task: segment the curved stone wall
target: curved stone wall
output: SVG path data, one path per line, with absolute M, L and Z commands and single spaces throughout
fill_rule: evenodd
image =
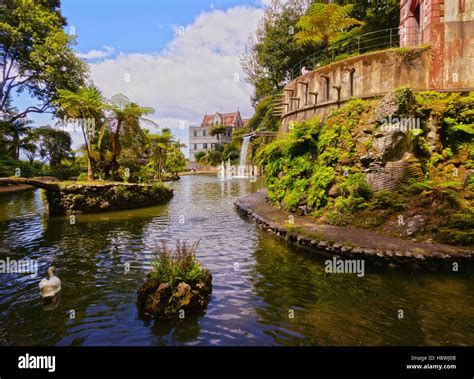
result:
M 390 49 L 366 54 L 346 59 L 312 71 L 290 82 L 284 89 L 282 125 L 283 132 L 287 132 L 291 120 L 300 121 L 316 115 L 324 116 L 332 109 L 341 105 L 352 98 L 371 98 L 381 96 L 403 85 L 410 86 L 414 91 L 428 89 L 430 52 L 430 48 L 418 48 L 416 49 Z

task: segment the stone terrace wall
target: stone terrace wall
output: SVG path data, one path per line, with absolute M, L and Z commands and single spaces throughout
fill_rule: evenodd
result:
M 346 59 L 315 70 L 290 82 L 284 89 L 284 110 L 282 120 L 282 131 L 287 133 L 289 124 L 292 120 L 299 121 L 310 118 L 314 115 L 326 116 L 333 108 L 340 106 L 351 98 L 371 98 L 385 95 L 399 87 L 407 85 L 414 90 L 423 90 L 428 88 L 430 53 L 429 48 L 418 48 L 410 51 L 405 49 L 392 49 L 375 52 Z

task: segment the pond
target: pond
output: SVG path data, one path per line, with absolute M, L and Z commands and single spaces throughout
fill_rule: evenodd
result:
M 216 176 L 197 175 L 184 177 L 172 184 L 176 195 L 167 205 L 116 212 L 77 216 L 72 226 L 68 218 L 46 218 L 39 189 L 0 196 L 0 260 L 36 259 L 39 265 L 39 275 L 0 273 L 0 345 L 307 345 L 472 345 L 474 341 L 474 274 L 471 269 L 457 272 L 421 271 L 366 267 L 363 278 L 353 274 L 325 274 L 324 258 L 316 254 L 302 251 L 264 232 L 251 222 L 239 216 L 233 204 L 236 199 L 255 191 L 263 185 L 262 181 L 252 182 L 248 179 L 218 180 Z M 206 313 L 172 321 L 153 321 L 139 317 L 135 304 L 137 290 L 149 270 L 154 250 L 162 241 L 172 244 L 178 239 L 192 242 L 200 239 L 197 257 L 213 274 L 213 292 Z M 38 284 L 50 265 L 56 266 L 62 282 L 61 299 L 56 309 L 44 310 L 39 297 Z

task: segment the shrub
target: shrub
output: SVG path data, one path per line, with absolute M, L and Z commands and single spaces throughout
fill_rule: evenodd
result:
M 327 200 L 326 192 L 328 187 L 334 182 L 335 176 L 334 170 L 332 167 L 320 166 L 315 166 L 310 181 L 307 200 L 308 205 L 313 208 L 319 208 L 325 205 Z
M 336 210 L 340 213 L 352 213 L 362 209 L 366 207 L 365 199 L 361 197 L 355 197 L 351 195 L 348 197 L 338 197 L 335 201 L 335 206 Z
M 369 209 L 373 210 L 378 209 L 392 209 L 398 211 L 403 211 L 406 207 L 404 199 L 400 194 L 384 190 L 376 192 L 373 196 L 369 204 L 368 205 Z
M 150 274 L 150 277 L 157 280 L 162 283 L 169 283 L 173 287 L 182 282 L 192 285 L 197 282 L 205 279 L 203 270 L 200 264 L 195 257 L 195 253 L 200 241 L 197 241 L 189 246 L 184 242 L 180 242 L 179 239 L 176 243 L 176 250 L 170 250 L 164 242 L 161 248 L 158 248 L 153 261 L 152 264 L 153 269 Z
M 395 94 L 396 102 L 399 108 L 398 112 L 400 116 L 408 116 L 412 114 L 414 110 L 415 102 L 415 98 L 412 91 L 409 87 L 400 87 L 395 90 Z
M 78 181 L 86 181 L 88 177 L 88 174 L 86 173 L 82 173 L 78 175 L 77 180 Z
M 343 182 L 339 184 L 339 194 L 346 196 L 353 196 L 362 198 L 367 199 L 372 195 L 372 191 L 363 174 L 361 173 L 357 173 L 353 174 L 349 174 Z

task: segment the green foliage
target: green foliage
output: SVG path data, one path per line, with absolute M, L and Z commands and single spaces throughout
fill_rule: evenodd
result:
M 398 193 L 384 190 L 375 193 L 368 204 L 368 208 L 372 210 L 381 209 L 391 209 L 397 211 L 403 211 L 406 207 L 406 202 L 403 196 Z
M 462 211 L 450 215 L 449 223 L 444 221 L 444 225 L 440 228 L 438 235 L 438 239 L 442 242 L 450 244 L 454 244 L 468 246 L 474 245 L 474 233 L 472 232 L 474 229 L 474 210 L 470 209 L 465 209 Z
M 422 193 L 424 191 L 428 190 L 428 191 L 432 189 L 431 185 L 428 182 L 424 181 L 409 181 L 409 182 L 403 185 L 402 188 L 403 191 L 410 195 L 418 195 Z
M 0 113 L 4 113 L 8 122 L 24 117 L 33 112 L 40 113 L 54 109 L 52 102 L 58 97 L 58 89 L 69 89 L 74 90 L 84 83 L 87 71 L 87 65 L 76 56 L 73 50 L 74 38 L 63 30 L 64 20 L 59 10 L 48 5 L 45 1 L 23 0 L 3 0 L 0 6 L 0 68 L 2 88 L 0 92 Z M 11 104 L 16 94 L 25 92 L 38 101 L 39 105 L 35 107 L 24 107 L 17 113 Z M 13 74 L 12 67 L 14 67 L 15 76 Z
M 401 116 L 406 117 L 410 116 L 413 113 L 415 104 L 415 98 L 412 91 L 409 87 L 400 87 L 395 90 L 395 94 L 396 102 L 399 108 L 398 114 Z
M 275 108 L 278 103 L 276 95 L 272 95 L 264 97 L 256 106 L 254 114 L 249 120 L 247 125 L 248 129 L 253 131 L 257 130 L 278 131 L 280 123 L 279 118 L 274 116 L 275 112 Z
M 197 151 L 199 152 L 195 153 L 195 158 L 198 163 L 203 164 L 203 159 L 206 155 L 206 152 L 202 151 Z
M 307 205 L 313 210 L 313 214 L 318 214 L 318 210 L 327 205 L 329 187 L 336 181 L 336 168 L 340 169 L 342 165 L 350 162 L 355 153 L 355 144 L 351 132 L 368 109 L 368 103 L 361 100 L 353 100 L 341 109 L 335 110 L 322 124 L 317 117 L 294 124 L 291 128 L 291 132 L 263 147 L 257 153 L 258 164 L 263 165 L 266 174 L 270 201 L 281 203 L 290 210 L 294 210 L 301 205 Z M 354 174 L 349 180 L 345 188 L 356 197 L 370 197 L 370 189 L 361 174 Z
M 342 6 L 334 3 L 325 3 L 313 2 L 310 6 L 307 13 L 299 19 L 296 25 L 300 30 L 295 36 L 295 40 L 302 45 L 309 43 L 316 43 L 322 44 L 323 48 L 328 48 L 330 44 L 335 43 L 354 36 L 360 33 L 361 28 L 365 23 L 349 16 L 353 10 L 354 5 L 350 4 Z M 354 28 L 356 25 L 360 26 Z
M 34 134 L 39 145 L 39 152 L 41 157 L 46 157 L 48 160 L 51 168 L 56 169 L 61 167 L 62 160 L 70 157 L 72 153 L 71 146 L 73 142 L 69 133 L 61 130 L 54 129 L 49 126 L 44 126 L 39 128 L 35 129 Z
M 330 210 L 327 213 L 327 220 L 328 224 L 338 226 L 345 226 L 349 224 L 349 217 L 347 214 L 336 211 Z
M 293 67 L 301 60 L 314 52 L 315 48 L 311 46 L 300 46 L 294 40 L 294 29 L 298 19 L 306 12 L 306 6 L 302 0 L 291 0 L 284 2 L 274 2 L 265 8 L 264 15 L 259 26 L 254 35 L 252 35 L 241 58 L 241 64 L 247 80 L 255 88 L 251 103 L 256 104 L 270 93 L 282 88 Z
M 322 166 L 315 166 L 313 169 L 313 174 L 310 180 L 310 187 L 308 191 L 308 205 L 313 208 L 318 209 L 325 205 L 327 200 L 327 191 L 329 187 L 333 182 L 335 178 L 334 170 L 332 167 Z
M 361 173 L 354 173 L 356 174 L 351 174 L 346 177 L 346 179 L 341 182 L 338 187 L 339 193 L 344 196 L 352 196 L 359 197 L 364 199 L 368 199 L 372 195 L 372 191 L 363 174 Z
M 472 142 L 474 139 L 474 123 L 470 124 L 464 124 L 458 121 L 458 119 L 454 119 L 449 117 L 445 117 L 444 122 L 447 127 L 446 134 L 448 143 L 452 146 L 455 146 L 467 142 Z
M 161 248 L 158 248 L 155 254 L 155 258 L 152 262 L 153 269 L 150 274 L 151 278 L 157 279 L 161 283 L 169 283 L 171 287 L 177 286 L 180 282 L 184 282 L 191 286 L 201 280 L 204 280 L 204 272 L 199 262 L 195 256 L 199 241 L 194 243 L 189 246 L 184 242 L 177 240 L 175 250 L 170 250 L 164 242 Z
M 341 196 L 335 199 L 334 204 L 335 209 L 340 213 L 346 213 L 348 214 L 356 212 L 359 210 L 363 209 L 367 206 L 364 198 L 351 195 L 347 197 Z
M 365 26 L 362 28 L 364 33 L 391 28 L 398 28 L 400 23 L 400 2 L 397 0 L 378 0 L 374 1 L 360 0 L 338 0 L 337 3 L 341 5 L 352 4 L 353 8 L 351 15 L 357 19 L 365 22 Z
M 82 173 L 78 175 L 77 180 L 78 181 L 86 181 L 87 179 L 87 173 Z
M 172 149 L 174 150 L 169 151 L 167 155 L 167 159 L 164 168 L 166 173 L 167 172 L 174 173 L 178 173 L 184 171 L 186 168 L 186 159 L 184 155 L 181 150 L 177 149 Z

